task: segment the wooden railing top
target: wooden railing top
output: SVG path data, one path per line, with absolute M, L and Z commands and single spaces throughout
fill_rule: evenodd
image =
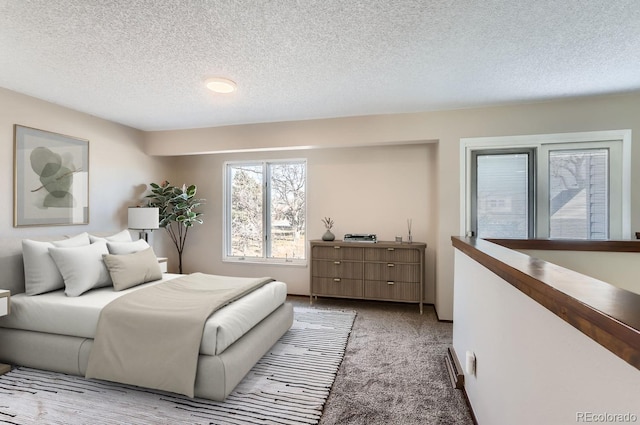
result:
M 640 370 L 640 295 L 630 292 L 607 283 L 511 249 L 554 249 L 515 243 L 510 240 L 503 246 L 496 240 L 491 241 L 473 238 L 452 237 L 453 246 L 470 257 L 573 326 L 633 366 Z M 635 241 L 627 241 L 634 246 L 640 247 Z M 575 246 L 587 246 L 582 241 Z M 579 250 L 574 248 L 565 248 L 569 250 Z
M 563 250 L 568 251 L 595 251 L 618 252 L 640 252 L 640 240 L 569 240 L 547 239 L 485 239 L 511 249 Z

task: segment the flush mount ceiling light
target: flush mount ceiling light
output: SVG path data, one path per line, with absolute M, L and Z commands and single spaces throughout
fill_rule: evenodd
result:
M 225 78 L 215 77 L 211 77 L 213 78 L 208 78 L 205 82 L 206 87 L 210 90 L 216 93 L 220 93 L 225 94 L 231 93 L 237 90 L 237 84 L 231 80 Z

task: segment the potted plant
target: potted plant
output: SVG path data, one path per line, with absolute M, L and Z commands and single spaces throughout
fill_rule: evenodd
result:
M 188 231 L 192 227 L 196 224 L 202 224 L 203 221 L 201 217 L 204 213 L 194 210 L 206 201 L 203 199 L 199 199 L 195 197 L 197 190 L 196 185 L 178 187 L 170 185 L 169 181 L 164 181 L 159 185 L 155 183 L 150 184 L 152 193 L 146 196 L 148 199 L 148 207 L 155 207 L 159 208 L 159 228 L 165 228 L 176 248 L 178 253 L 178 263 L 179 273 L 183 273 L 182 262 L 182 256 Z
M 323 235 L 322 238 L 323 241 L 332 241 L 335 239 L 335 235 L 331 232 L 331 230 L 334 224 L 334 220 L 329 217 L 326 217 L 322 219 L 323 224 L 325 225 L 326 231 Z

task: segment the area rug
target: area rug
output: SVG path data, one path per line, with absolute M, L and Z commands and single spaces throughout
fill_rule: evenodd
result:
M 35 424 L 211 424 L 317 424 L 321 416 L 323 408 L 340 365 L 356 314 L 350 311 L 337 311 L 295 307 L 293 326 L 255 366 L 224 402 L 218 402 L 96 380 L 88 380 L 80 377 L 20 367 L 0 377 L 0 424 L 30 425 Z

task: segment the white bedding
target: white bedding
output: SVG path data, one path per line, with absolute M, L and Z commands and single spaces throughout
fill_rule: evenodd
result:
M 0 318 L 0 327 L 10 328 L 88 338 L 94 338 L 100 312 L 105 305 L 124 294 L 180 276 L 175 274 L 164 274 L 162 280 L 151 282 L 118 292 L 109 287 L 94 289 L 78 297 L 67 297 L 62 290 L 34 296 L 28 296 L 23 293 L 11 296 L 11 315 Z M 217 355 L 224 350 L 283 303 L 286 298 L 286 283 L 275 281 L 267 284 L 253 292 L 215 312 L 206 322 L 200 350 L 200 354 Z

